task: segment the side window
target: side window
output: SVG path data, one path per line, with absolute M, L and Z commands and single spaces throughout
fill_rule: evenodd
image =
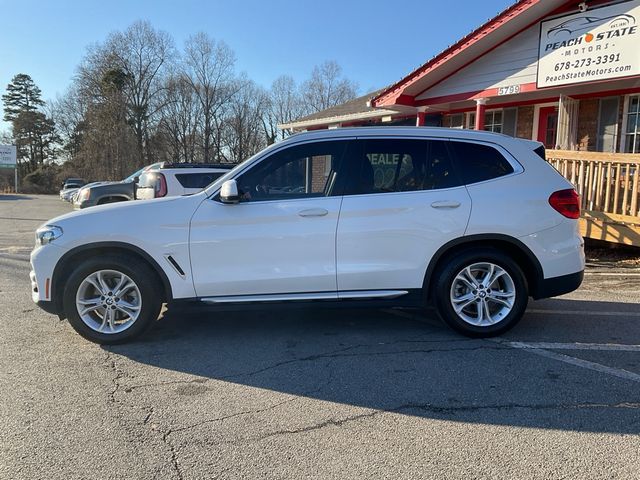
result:
M 470 184 L 492 179 L 513 173 L 514 169 L 511 165 L 498 150 L 493 147 L 487 145 L 460 141 L 451 141 L 450 146 L 457 169 L 461 176 L 464 184 Z
M 277 200 L 300 198 L 329 196 L 333 195 L 338 173 L 349 141 L 327 141 L 294 146 L 275 153 L 236 179 L 243 202 Z
M 175 176 L 178 181 L 182 187 L 187 188 L 194 188 L 203 189 L 212 183 L 218 178 L 225 172 L 200 172 L 196 173 L 190 173 L 176 174 Z
M 445 141 L 435 140 L 373 139 L 359 142 L 362 147 L 360 156 L 353 159 L 351 167 L 351 177 L 345 194 L 363 194 L 393 192 L 402 192 L 439 189 L 448 188 L 460 185 L 452 167 Z

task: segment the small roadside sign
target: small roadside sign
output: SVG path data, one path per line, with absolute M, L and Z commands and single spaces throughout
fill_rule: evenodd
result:
M 16 167 L 16 146 L 10 145 L 0 145 L 0 168 L 4 168 L 13 169 Z

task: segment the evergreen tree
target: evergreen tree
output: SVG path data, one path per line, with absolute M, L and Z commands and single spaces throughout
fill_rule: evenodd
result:
M 15 75 L 7 87 L 7 93 L 2 96 L 4 107 L 4 120 L 8 122 L 14 122 L 20 113 L 27 112 L 34 112 L 45 105 L 41 98 L 41 91 L 29 75 L 23 73 Z
M 35 170 L 44 164 L 45 160 L 52 159 L 55 154 L 55 145 L 60 140 L 56 133 L 54 121 L 39 109 L 46 104 L 41 98 L 41 91 L 29 75 L 21 73 L 15 76 L 7 87 L 7 93 L 2 96 L 4 107 L 4 121 L 11 122 L 13 141 L 17 147 L 19 168 L 21 177 Z

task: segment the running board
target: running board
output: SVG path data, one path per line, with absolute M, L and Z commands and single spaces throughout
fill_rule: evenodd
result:
M 216 304 L 229 303 L 268 302 L 297 301 L 333 300 L 352 299 L 393 299 L 410 293 L 405 290 L 371 290 L 369 291 L 351 291 L 331 292 L 309 293 L 276 294 L 256 295 L 245 295 L 227 296 L 205 297 L 199 299 L 203 302 Z

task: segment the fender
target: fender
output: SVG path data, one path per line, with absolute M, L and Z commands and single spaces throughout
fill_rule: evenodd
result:
M 146 252 L 137 246 L 123 242 L 108 241 L 104 242 L 98 242 L 81 245 L 70 250 L 63 255 L 57 263 L 54 269 L 52 277 L 52 287 L 51 298 L 59 304 L 59 298 L 56 297 L 56 290 L 58 282 L 58 277 L 65 268 L 69 259 L 79 254 L 96 250 L 107 250 L 114 249 L 125 250 L 140 257 L 148 263 L 158 275 L 162 283 L 166 302 L 171 301 L 173 297 L 171 285 L 165 272 L 155 260 Z
M 423 291 L 430 297 L 429 288 L 431 279 L 440 260 L 446 255 L 453 250 L 457 250 L 461 247 L 477 244 L 481 244 L 491 247 L 492 242 L 500 242 L 508 244 L 522 254 L 528 265 L 521 265 L 524 267 L 528 266 L 533 268 L 534 272 L 528 271 L 525 267 L 523 272 L 529 284 L 529 294 L 535 298 L 544 277 L 542 266 L 536 257 L 526 245 L 516 238 L 507 235 L 499 234 L 475 234 L 454 239 L 440 247 L 433 256 L 428 265 L 425 275 L 423 286 Z

